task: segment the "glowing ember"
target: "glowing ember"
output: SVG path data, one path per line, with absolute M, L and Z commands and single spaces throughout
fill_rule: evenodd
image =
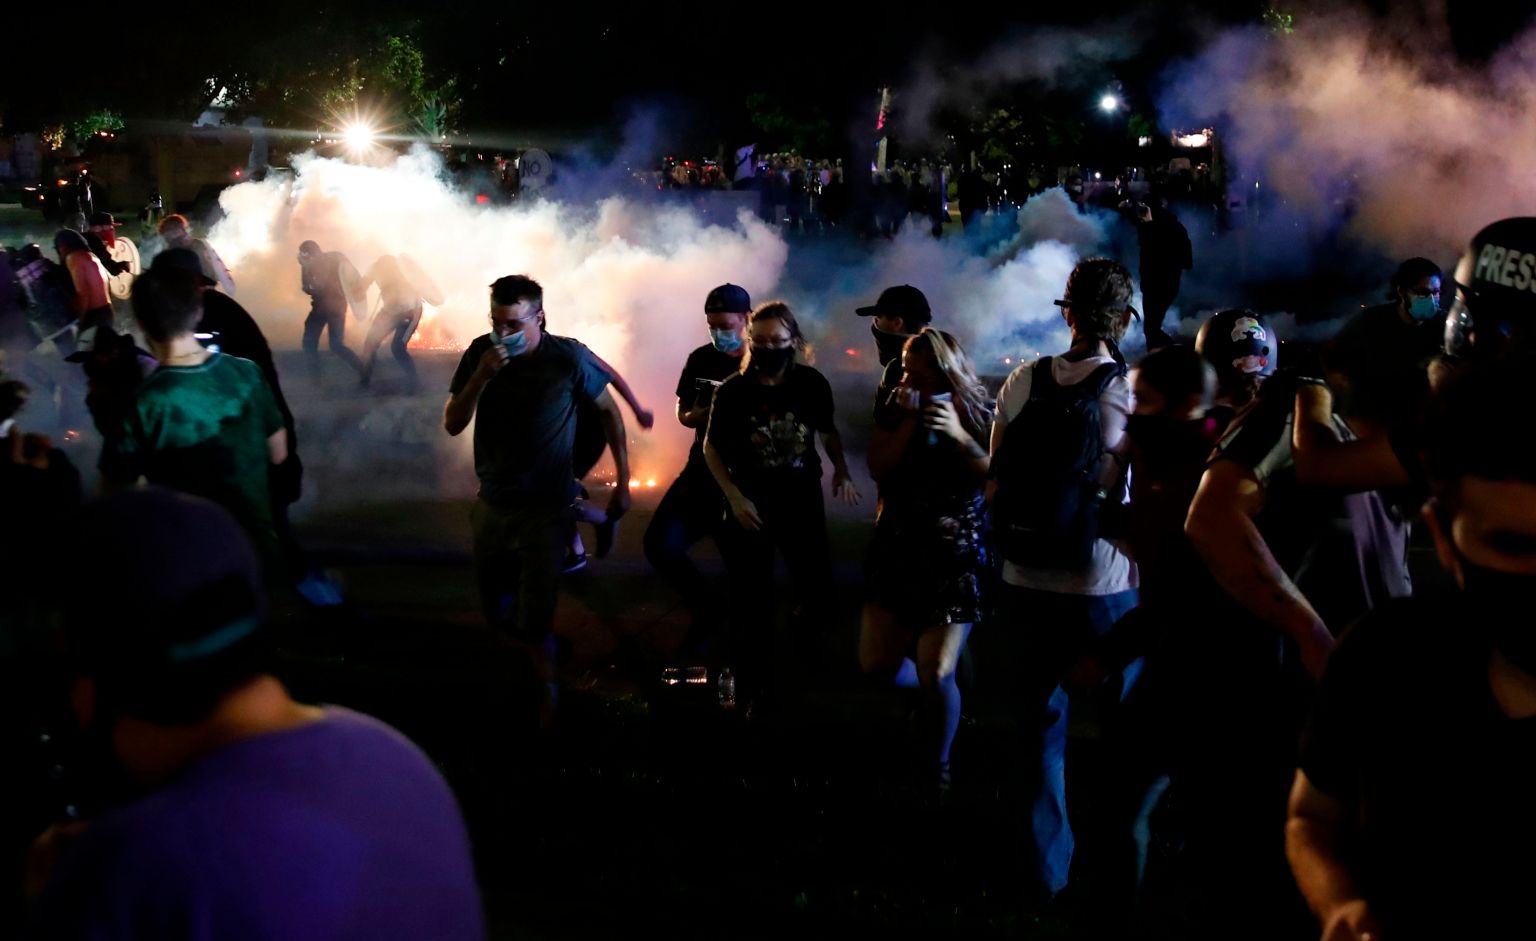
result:
M 851 348 L 845 350 L 846 355 L 850 357 L 858 357 L 858 350 Z

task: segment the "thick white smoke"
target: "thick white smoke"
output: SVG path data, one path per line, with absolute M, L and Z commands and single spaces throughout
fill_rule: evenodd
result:
M 1194 60 L 1169 70 L 1160 103 L 1164 125 L 1187 128 L 1216 124 L 1227 145 L 1229 159 L 1247 181 L 1261 179 L 1265 188 L 1312 221 L 1311 231 L 1292 234 L 1312 237 L 1342 225 L 1351 236 L 1401 257 L 1417 255 L 1452 261 L 1479 228 L 1499 218 L 1536 213 L 1536 178 L 1528 171 L 1536 160 L 1536 137 L 1529 117 L 1536 105 L 1536 30 L 1519 35 L 1485 67 L 1464 67 L 1425 33 L 1412 43 L 1397 42 L 1387 24 L 1364 13 L 1331 11 L 1303 15 L 1290 35 L 1253 29 L 1227 33 Z
M 257 319 L 276 348 L 296 348 L 309 302 L 300 289 L 297 247 L 305 239 L 346 255 L 363 272 L 383 253 L 410 255 L 442 288 L 445 303 L 428 309 L 415 348 L 458 351 L 487 329 L 487 285 L 502 274 L 527 273 L 543 283 L 549 330 L 582 340 L 623 374 L 658 417 L 650 436 L 632 429 L 636 470 L 662 484 L 679 467 L 690 435 L 670 418 L 677 377 L 688 351 L 706 340 L 701 302 L 712 287 L 727 281 L 745 286 L 758 304 L 779 296 L 791 303 L 820 349 L 824 370 L 868 372 L 872 391 L 876 369 L 867 321 L 852 314 L 890 284 L 913 283 L 929 295 L 939 325 L 958 333 L 984 374 L 1001 375 L 1022 358 L 1065 348 L 1067 333 L 1052 299 L 1059 297 L 1073 264 L 1105 241 L 1105 219 L 1078 214 L 1060 190 L 1044 193 L 999 227 L 1000 244 L 984 254 L 962 239 L 935 240 L 915 222 L 889 242 L 870 246 L 843 240 L 803 240 L 791 247 L 778 232 L 744 212 L 730 225 L 709 224 L 694 210 L 614 197 L 589 206 L 549 201 L 514 207 L 477 206 L 448 181 L 435 154 L 418 150 L 381 167 L 311 156 L 296 159 L 293 175 L 234 186 L 222 195 L 223 216 L 208 236 L 237 277 L 238 298 Z M 468 475 L 465 439 L 450 443 L 438 426 L 445 389 L 427 388 L 416 399 L 343 392 L 340 364 L 327 362 L 327 384 L 294 401 L 301 423 L 315 427 L 301 447 L 314 463 L 367 468 L 370 453 L 438 453 L 438 473 L 421 481 L 374 479 L 367 493 L 462 490 L 455 477 Z M 355 318 L 348 323 L 347 344 L 357 349 L 366 326 Z M 839 406 L 862 411 L 868 403 L 862 398 Z M 395 371 L 385 352 L 379 374 Z M 285 375 L 285 384 L 307 383 L 307 377 Z

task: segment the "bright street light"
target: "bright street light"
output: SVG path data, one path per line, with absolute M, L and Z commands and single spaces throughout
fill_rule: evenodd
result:
M 349 151 L 356 153 L 364 152 L 373 146 L 376 138 L 376 130 L 362 123 L 351 123 L 343 128 L 343 138 Z
M 1099 106 L 1106 113 L 1111 113 L 1117 110 L 1120 106 L 1120 102 L 1117 96 L 1113 94 L 1106 94 L 1100 99 Z

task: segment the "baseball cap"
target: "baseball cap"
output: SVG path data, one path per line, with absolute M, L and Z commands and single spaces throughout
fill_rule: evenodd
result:
M 917 332 L 917 328 L 931 323 L 932 319 L 931 309 L 925 295 L 918 289 L 910 285 L 899 285 L 885 289 L 880 295 L 875 305 L 857 308 L 855 313 L 859 316 L 884 316 L 901 318 L 910 332 Z
M 220 686 L 253 674 L 265 647 L 264 604 L 260 565 L 246 534 L 224 508 L 208 500 L 159 487 L 148 487 L 116 493 L 85 506 L 76 528 L 82 549 L 111 554 L 112 565 L 91 568 L 90 587 L 69 604 L 66 638 L 69 651 L 112 697 L 117 707 L 150 719 L 167 718 L 189 707 L 187 699 L 202 697 L 195 705 L 205 707 L 223 691 Z
M 745 288 L 728 283 L 714 288 L 707 296 L 704 307 L 705 314 L 722 313 L 749 313 L 752 308 L 750 297 Z
M 104 211 L 97 211 L 92 214 L 89 223 L 90 227 L 116 227 L 122 225 L 116 221 L 112 213 Z
M 200 284 L 211 286 L 217 283 L 204 272 L 200 258 L 193 250 L 185 248 L 168 248 L 157 254 L 148 269 L 155 274 L 170 270 L 187 272 L 196 276 Z

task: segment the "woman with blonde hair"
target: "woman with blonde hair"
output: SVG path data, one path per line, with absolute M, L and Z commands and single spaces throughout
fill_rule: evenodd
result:
M 814 628 L 827 603 L 830 557 L 821 484 L 822 464 L 814 443 L 817 434 L 834 469 L 833 492 L 848 504 L 860 500 L 845 461 L 841 438 L 833 422 L 834 408 L 830 383 L 808 363 L 810 349 L 791 309 L 783 302 L 771 302 L 754 309 L 748 320 L 749 347 L 740 372 L 726 379 L 715 393 L 704 447 L 705 460 L 730 505 L 720 543 L 738 608 L 731 646 L 742 694 L 749 699 L 761 696 L 766 685 L 777 593 L 774 578 L 775 550 L 783 554 L 798 596 L 802 635 Z
M 870 473 L 881 486 L 883 500 L 866 566 L 866 597 L 859 645 L 860 665 L 867 674 L 888 677 L 899 685 L 920 687 L 938 787 L 948 788 L 950 751 L 960 719 L 960 694 L 954 672 L 970 630 L 982 615 L 988 566 L 983 491 L 990 463 L 986 443 L 992 419 L 992 404 L 967 355 L 952 335 L 929 327 L 907 341 L 902 356 L 903 376 L 893 394 L 891 415 L 875 432 L 868 455 Z

